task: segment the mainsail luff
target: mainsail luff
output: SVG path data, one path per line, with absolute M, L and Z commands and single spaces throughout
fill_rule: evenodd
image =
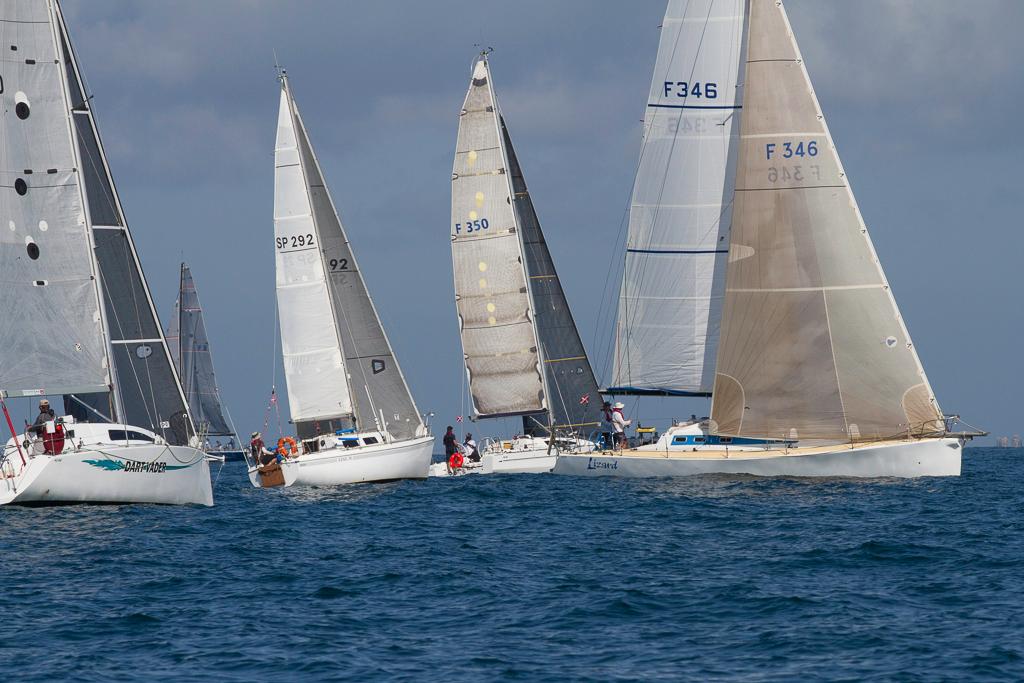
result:
M 284 365 L 291 417 L 297 425 L 353 417 L 352 393 L 327 281 L 325 265 L 321 255 L 321 240 L 313 211 L 306 172 L 299 146 L 296 128 L 295 106 L 286 76 L 282 74 L 278 125 L 275 149 L 275 190 L 274 215 L 278 310 Z
M 194 422 L 204 436 L 236 436 L 225 417 L 216 380 L 208 335 L 205 326 L 203 311 L 191 271 L 187 264 L 182 262 L 179 287 L 179 296 L 175 305 L 175 316 L 167 337 L 177 364 L 178 370 Z
M 98 290 L 104 303 L 98 319 L 106 332 L 110 351 L 113 392 L 79 393 L 77 399 L 65 396 L 66 411 L 86 419 L 93 419 L 93 415 L 82 411 L 79 400 L 124 423 L 147 427 L 163 436 L 170 444 L 188 444 L 195 431 L 130 231 L 128 227 L 104 151 L 90 101 L 87 95 L 59 4 L 55 0 L 48 4 L 52 12 L 53 29 L 63 52 L 63 71 L 70 102 L 70 112 L 77 145 L 76 153 L 84 187 L 85 223 L 90 228 Z
M 745 95 L 732 233 L 712 415 L 717 432 L 728 435 L 860 441 L 904 434 L 921 435 L 943 431 L 942 416 L 883 272 L 837 154 L 782 4 L 773 0 L 751 0 Z
M 504 119 L 499 116 L 518 224 L 520 228 L 527 276 L 531 294 L 536 332 L 540 345 L 540 356 L 544 365 L 550 424 L 543 430 L 534 415 L 523 417 L 525 433 L 543 436 L 552 429 L 585 433 L 600 426 L 602 420 L 600 392 L 584 347 L 560 282 Z
M 644 138 L 632 196 L 617 323 L 612 386 L 606 391 L 620 394 L 709 395 L 714 382 L 715 353 L 718 345 L 742 99 L 744 34 L 747 0 L 670 0 L 665 14 L 644 122 Z
M 335 327 L 342 346 L 356 426 L 361 429 L 368 429 L 375 425 L 395 439 L 402 440 L 422 436 L 427 432 L 367 288 L 353 250 L 325 182 L 319 162 L 313 149 L 298 109 L 292 96 L 292 108 L 301 161 L 303 165 L 311 207 L 332 306 Z
M 479 418 L 544 413 L 548 407 L 539 346 L 534 326 L 531 294 L 528 286 L 520 231 L 512 200 L 513 195 L 495 98 L 486 59 L 481 58 L 475 63 L 470 85 L 461 113 L 452 178 L 452 214 L 451 235 L 456 305 L 474 413 Z

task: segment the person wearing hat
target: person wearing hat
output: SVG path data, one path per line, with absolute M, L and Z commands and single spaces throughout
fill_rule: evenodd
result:
M 256 431 L 251 433 L 250 452 L 257 464 L 261 466 L 269 464 L 276 458 L 275 453 L 266 448 L 260 432 Z
M 620 402 L 614 404 L 611 416 L 611 421 L 616 445 L 620 450 L 624 445 L 626 440 L 625 435 L 625 428 L 630 425 L 632 421 L 625 419 L 623 412 L 624 404 Z
M 467 454 L 467 459 L 473 462 L 478 462 L 481 460 L 481 456 L 478 450 L 477 445 L 471 433 L 467 433 L 463 444 Z
M 47 399 L 41 399 L 39 403 L 39 414 L 29 431 L 41 436 L 45 431 L 45 423 L 55 420 L 55 414 Z

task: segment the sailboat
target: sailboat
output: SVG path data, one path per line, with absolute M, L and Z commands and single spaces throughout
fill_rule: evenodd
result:
M 166 335 L 173 361 L 182 383 L 185 395 L 205 451 L 216 459 L 243 458 L 237 433 L 223 405 L 214 372 L 212 352 L 205 325 L 203 311 L 190 267 L 183 261 L 180 268 L 179 291 Z M 220 445 L 220 438 L 228 437 L 228 445 Z M 218 438 L 217 446 L 210 445 L 213 438 Z
M 249 477 L 254 486 L 331 485 L 427 477 L 434 441 L 417 409 L 377 313 L 332 200 L 291 91 L 287 74 L 282 71 L 279 115 L 275 151 L 275 189 L 274 212 L 277 296 L 283 360 L 291 416 L 299 438 L 292 448 L 284 438 L 278 450 L 285 456 L 279 464 L 249 462 Z
M 601 395 L 563 291 L 504 120 L 497 105 L 487 55 L 482 53 L 474 64 L 471 81 L 461 112 L 452 180 L 452 210 L 451 237 L 456 307 L 474 419 L 523 416 L 523 434 L 512 438 L 485 441 L 479 472 L 550 472 L 558 452 L 592 452 L 597 446 L 591 438 L 601 425 Z M 447 472 L 445 464 L 434 465 L 433 475 Z
M 554 472 L 580 475 L 655 476 L 715 473 L 810 476 L 901 477 L 959 475 L 963 444 L 978 432 L 951 433 L 952 420 L 942 414 L 877 257 L 807 73 L 783 5 L 776 0 L 671 1 L 668 6 L 645 122 L 645 140 L 631 208 L 630 233 L 617 330 L 615 393 L 709 395 L 712 399 L 710 418 L 674 425 L 652 443 L 610 454 L 559 457 Z
M 4 175 L 0 192 L 4 228 L 0 233 L 0 273 L 6 293 L 0 301 L 0 402 L 11 437 L 0 459 L 0 504 L 113 503 L 213 504 L 210 474 L 166 343 L 98 134 L 91 97 L 87 96 L 59 4 L 54 0 L 4 2 L 0 11 L 0 38 L 6 54 L 0 86 L 5 111 L 0 128 L 0 166 Z M 7 400 L 49 397 L 62 397 L 63 410 L 20 433 L 13 423 Z

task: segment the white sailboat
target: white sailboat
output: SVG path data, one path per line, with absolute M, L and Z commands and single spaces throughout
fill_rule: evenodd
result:
M 219 460 L 230 458 L 242 459 L 243 455 L 235 428 L 222 402 L 214 371 L 212 351 L 206 328 L 202 306 L 191 270 L 185 262 L 180 267 L 179 291 L 166 335 L 167 342 L 205 452 L 212 457 Z M 220 439 L 225 437 L 229 440 L 227 445 L 220 444 Z M 218 446 L 213 446 L 211 440 L 216 438 Z
M 87 96 L 57 0 L 25 0 L 0 4 L 0 38 L 6 55 L 0 80 L 4 111 L 0 132 L 0 210 L 5 228 L 0 232 L 0 274 L 6 295 L 0 299 L 0 398 L 11 435 L 0 458 L 0 504 L 113 503 L 213 504 L 210 473 L 181 390 L 98 135 L 91 99 Z M 36 399 L 62 396 L 63 411 L 18 434 L 8 411 L 7 399 Z
M 717 472 L 763 475 L 897 477 L 959 475 L 963 443 L 973 433 L 951 433 L 932 391 L 876 255 L 813 90 L 782 3 L 775 0 L 669 1 L 646 119 L 644 147 L 635 189 L 618 325 L 615 392 L 712 395 L 711 418 L 673 426 L 655 442 L 613 454 L 560 457 L 554 472 L 575 475 L 660 476 Z
M 496 101 L 486 54 L 476 61 L 460 118 L 452 181 L 452 210 L 451 237 L 456 305 L 474 419 L 523 416 L 523 434 L 507 439 L 486 440 L 479 467 L 464 470 L 482 472 L 550 472 L 558 452 L 591 452 L 597 447 L 592 437 L 601 425 L 601 398 L 594 375 L 563 292 L 506 125 Z M 448 474 L 448 467 L 441 462 L 432 466 L 432 475 Z
M 416 407 L 367 290 L 350 245 L 328 191 L 284 72 L 282 72 L 279 116 L 275 152 L 275 194 L 274 211 L 277 293 L 283 358 L 291 417 L 298 434 L 296 450 L 280 463 L 262 467 L 250 460 L 249 477 L 254 486 L 287 485 L 330 485 L 427 477 L 434 442 Z

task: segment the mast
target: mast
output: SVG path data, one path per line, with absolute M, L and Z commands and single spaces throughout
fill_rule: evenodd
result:
M 612 383 L 606 393 L 644 395 L 709 396 L 712 389 L 732 213 L 735 167 L 742 102 L 746 0 L 670 0 L 664 17 L 644 122 L 644 133 L 629 213 L 629 229 L 619 301 Z
M 729 262 L 712 410 L 713 428 L 720 434 L 774 438 L 860 441 L 910 435 L 923 436 L 945 431 L 942 415 L 875 252 L 815 94 L 782 3 L 774 0 L 751 0 L 745 96 Z

